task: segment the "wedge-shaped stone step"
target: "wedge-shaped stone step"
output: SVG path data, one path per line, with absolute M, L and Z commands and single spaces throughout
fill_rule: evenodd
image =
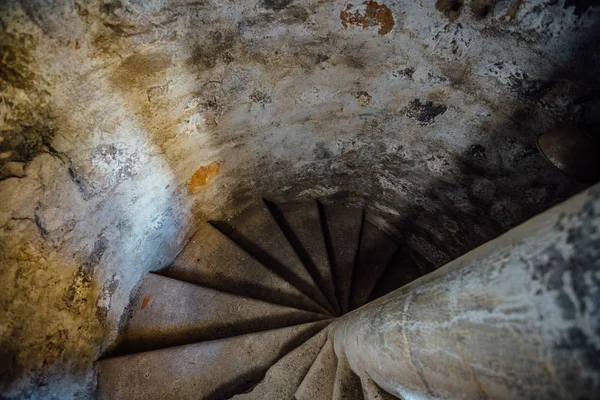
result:
M 338 358 L 337 368 L 332 399 L 335 400 L 364 400 L 363 391 L 360 378 L 352 371 L 344 354 L 342 354 L 340 358 Z
M 325 344 L 294 395 L 294 400 L 330 400 L 333 395 L 334 383 L 336 372 L 336 366 L 337 360 L 334 349 L 333 342 L 330 338 Z
M 251 206 L 227 221 L 214 223 L 218 228 L 261 263 L 273 271 L 330 312 L 334 311 L 326 298 L 286 238 L 267 206 L 261 202 Z
M 401 247 L 394 256 L 390 265 L 380 279 L 369 299 L 369 301 L 376 299 L 413 281 L 420 277 L 424 274 L 411 256 L 407 248 Z
M 264 379 L 250 392 L 238 395 L 233 397 L 234 400 L 287 400 L 291 399 L 312 365 L 324 344 L 327 338 L 329 328 L 326 328 L 319 333 L 281 359 L 269 369 Z
M 341 204 L 326 204 L 321 206 L 322 214 L 325 220 L 324 225 L 325 231 L 328 237 L 327 242 L 329 246 L 330 261 L 336 290 L 336 294 L 342 315 L 348 311 L 349 300 L 351 291 L 353 271 L 359 246 L 363 219 L 363 210 L 359 208 L 351 207 Z
M 382 275 L 387 268 L 398 247 L 392 237 L 368 221 L 365 221 L 363 227 L 358 255 L 353 277 L 352 289 L 351 293 L 349 310 L 353 310 L 365 304 Z
M 306 324 L 219 340 L 205 342 L 106 359 L 97 362 L 99 394 L 99 399 L 142 399 L 146 400 L 159 399 L 163 400 L 176 399 L 209 399 L 226 398 L 245 391 L 262 378 L 270 366 L 283 356 L 307 340 L 325 326 L 329 322 L 325 321 Z
M 370 377 L 366 376 L 361 376 L 361 384 L 363 388 L 363 392 L 364 400 L 395 400 L 399 398 L 385 391 L 374 382 Z
M 322 223 L 317 201 L 307 201 L 305 202 L 293 202 L 270 206 L 271 210 L 275 215 L 284 233 L 313 278 L 327 298 L 337 314 L 340 313 L 335 291 L 334 280 L 329 262 Z
M 280 276 L 259 262 L 230 239 L 210 224 L 205 222 L 199 222 L 197 231 L 190 241 L 176 259 L 171 267 L 163 272 L 170 277 L 229 292 L 266 301 L 303 309 L 315 312 L 327 313 L 328 311 L 308 297 Z
M 119 347 L 115 353 L 120 354 L 137 352 L 239 335 L 252 332 L 257 332 L 325 319 L 326 316 L 215 290 L 157 275 L 149 274 L 144 280 L 133 302 L 130 317 L 126 324 Z

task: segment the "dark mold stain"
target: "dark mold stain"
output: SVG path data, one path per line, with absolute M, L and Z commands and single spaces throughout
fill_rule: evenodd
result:
M 471 146 L 467 152 L 467 156 L 473 158 L 477 160 L 487 160 L 486 150 L 485 147 L 479 144 L 476 144 Z
M 463 0 L 437 0 L 434 7 L 451 21 L 454 21 L 459 16 L 462 9 L 463 4 Z
M 425 103 L 421 103 L 420 99 L 416 99 L 410 102 L 405 112 L 408 117 L 418 122 L 422 125 L 427 125 L 433 123 L 435 118 L 439 115 L 444 113 L 448 108 L 444 105 L 439 103 L 435 103 L 431 101 L 426 101 Z
M 318 53 L 316 57 L 316 64 L 319 64 L 324 62 L 328 60 L 329 60 L 329 56 L 324 54 Z
M 415 71 L 415 69 L 411 67 L 407 67 L 394 72 L 391 74 L 395 77 L 403 77 L 409 80 L 413 80 L 413 75 Z
M 521 101 L 533 103 L 540 101 L 551 89 L 555 87 L 555 81 L 546 80 L 532 79 L 525 73 L 518 73 L 511 78 L 511 85 L 510 83 L 511 90 L 517 93 L 518 97 Z
M 267 104 L 272 103 L 272 98 L 265 93 L 257 90 L 254 91 L 254 92 L 250 94 L 249 98 L 255 103 L 260 104 L 264 107 Z
M 480 20 L 486 17 L 493 8 L 494 6 L 494 0 L 471 0 L 470 5 L 469 3 L 470 8 L 476 19 Z
M 326 142 L 318 142 L 315 147 L 314 153 L 316 158 L 321 160 L 325 160 L 330 159 L 333 155 L 329 148 L 328 147 L 328 143 Z
M 0 160 L 0 167 L 5 163 L 11 161 L 25 162 L 29 161 L 36 155 L 45 151 L 50 146 L 55 134 L 54 129 L 37 122 L 34 125 L 17 127 L 13 130 L 3 133 L 3 140 L 0 144 L 0 153 L 7 153 L 9 156 Z
M 282 10 L 288 6 L 294 1 L 292 0 L 263 0 L 261 4 L 263 8 L 270 9 L 276 11 L 278 11 Z
M 189 63 L 191 66 L 201 71 L 215 67 L 219 61 L 229 64 L 234 61 L 232 50 L 236 43 L 237 36 L 232 32 L 213 31 L 209 33 L 207 40 L 204 42 L 196 44 L 193 48 L 191 57 Z
M 120 0 L 112 0 L 114 1 L 104 2 L 99 5 L 99 9 L 101 13 L 103 13 L 107 16 L 109 16 L 115 12 L 118 9 L 122 8 L 122 4 Z
M 88 301 L 89 290 L 92 289 L 94 271 L 108 247 L 109 241 L 102 233 L 95 242 L 92 250 L 81 264 L 73 276 L 69 285 L 63 297 L 63 301 L 68 310 L 77 315 L 81 314 L 85 308 Z

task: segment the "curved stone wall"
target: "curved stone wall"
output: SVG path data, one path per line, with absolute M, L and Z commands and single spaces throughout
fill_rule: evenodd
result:
M 113 339 L 130 294 L 144 274 L 167 265 L 194 229 L 194 218 L 224 219 L 261 195 L 277 200 L 345 193 L 369 204 L 372 220 L 399 236 L 425 263 L 436 268 L 584 188 L 548 165 L 535 148 L 535 137 L 560 122 L 578 120 L 584 111 L 570 102 L 598 86 L 598 10 L 576 1 L 439 0 L 435 3 L 395 0 L 357 2 L 304 0 L 98 1 L 22 1 L 4 1 L 0 7 L 0 130 L 0 289 L 1 392 L 7 397 L 89 397 L 94 389 L 92 362 Z

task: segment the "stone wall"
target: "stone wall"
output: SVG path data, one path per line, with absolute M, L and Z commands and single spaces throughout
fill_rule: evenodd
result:
M 570 103 L 598 86 L 598 10 L 577 1 L 466 0 L 354 2 L 306 0 L 84 1 L 4 1 L 0 6 L 0 284 L 1 393 L 6 397 L 88 398 L 94 392 L 92 362 L 114 338 L 131 292 L 146 272 L 166 266 L 193 230 L 195 218 L 224 218 L 262 195 L 277 200 L 346 192 L 369 205 L 373 220 L 398 236 L 429 266 L 441 265 L 584 188 L 548 165 L 535 148 L 535 137 L 560 121 L 576 121 L 583 111 Z

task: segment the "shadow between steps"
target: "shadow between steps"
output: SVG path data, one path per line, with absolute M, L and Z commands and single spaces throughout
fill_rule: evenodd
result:
M 196 274 L 192 271 L 182 270 L 172 266 L 153 273 L 204 287 L 275 304 L 303 310 L 327 316 L 330 316 L 329 312 L 308 296 L 297 296 L 277 290 L 273 290 L 270 286 L 241 282 L 224 276 L 220 276 L 218 281 L 205 279 L 200 274 Z
M 277 260 L 265 251 L 257 244 L 248 239 L 226 222 L 222 221 L 210 221 L 211 224 L 259 262 L 290 284 L 295 287 L 317 304 L 325 309 L 328 313 L 333 315 L 333 310 L 330 304 L 323 304 L 312 294 L 314 290 L 320 290 L 320 288 L 314 288 L 302 279 L 291 270 Z
M 321 225 L 323 232 L 323 237 L 325 242 L 325 246 L 329 263 L 330 269 L 330 273 L 333 278 L 334 288 L 334 292 L 336 299 L 338 303 L 339 311 L 340 315 L 344 312 L 340 303 L 341 296 L 340 295 L 340 289 L 338 279 L 338 272 L 331 237 L 330 231 L 327 223 L 324 206 L 321 202 L 317 200 L 317 205 L 319 213 L 319 217 L 321 221 Z
M 208 400 L 220 400 L 229 399 L 235 395 L 248 392 L 263 380 L 268 370 L 283 357 L 304 343 L 322 330 L 328 328 L 325 326 L 335 319 L 323 321 L 323 324 L 316 324 L 316 326 L 308 331 L 296 337 L 285 346 L 273 362 L 269 365 L 263 368 L 252 370 L 232 380 L 222 383 L 216 390 L 204 399 Z
M 327 299 L 327 289 L 322 281 L 317 267 L 314 263 L 308 252 L 304 247 L 299 239 L 279 208 L 276 204 L 266 199 L 263 199 L 264 202 L 276 221 L 284 235 L 293 248 L 320 291 Z M 332 299 L 328 299 L 328 309 L 331 309 L 334 315 L 338 315 L 333 304 L 331 304 Z
M 169 327 L 162 329 L 140 329 L 133 331 L 127 325 L 120 335 L 113 349 L 103 354 L 98 360 L 144 352 L 151 351 L 203 342 L 230 338 L 238 336 L 262 332 L 314 322 L 324 322 L 331 321 L 332 317 L 319 314 L 295 315 L 291 309 L 289 315 L 268 316 L 254 319 L 249 321 L 207 324 L 189 324 L 185 326 Z

